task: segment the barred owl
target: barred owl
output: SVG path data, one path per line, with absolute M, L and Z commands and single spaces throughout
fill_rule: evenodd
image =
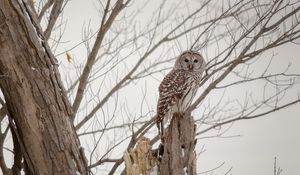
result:
M 175 63 L 174 67 L 165 77 L 161 83 L 159 87 L 159 98 L 157 106 L 157 116 L 156 121 L 159 132 L 162 138 L 163 134 L 163 130 L 166 124 L 170 122 L 172 117 L 174 113 L 184 113 L 190 105 L 200 85 L 200 81 L 203 73 L 205 69 L 206 64 L 202 56 L 198 52 L 192 51 L 185 51 L 178 57 Z

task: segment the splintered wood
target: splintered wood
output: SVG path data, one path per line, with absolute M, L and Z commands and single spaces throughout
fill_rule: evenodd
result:
M 166 129 L 163 138 L 164 141 L 161 148 L 163 150 L 158 149 L 153 151 L 151 147 L 150 141 L 147 137 L 142 137 L 137 143 L 136 147 L 128 152 L 125 152 L 124 157 L 125 164 L 126 168 L 126 175 L 196 175 L 196 158 L 195 147 L 196 143 L 195 136 L 195 124 L 193 118 L 190 114 L 179 114 L 175 113 L 172 119 L 170 125 Z M 156 156 L 152 153 L 155 152 Z
M 130 150 L 129 152 L 126 151 L 123 158 L 124 158 L 126 169 L 126 175 L 150 175 L 151 171 L 153 171 L 153 167 L 155 166 L 156 162 L 155 158 L 153 157 L 151 148 L 150 141 L 147 137 L 142 137 L 138 142 L 135 148 Z

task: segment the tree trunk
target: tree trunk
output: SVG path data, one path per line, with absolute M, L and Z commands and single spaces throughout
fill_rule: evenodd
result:
M 57 66 L 56 61 L 47 44 L 43 39 L 43 35 L 39 26 L 36 22 L 35 15 L 31 13 L 30 9 L 23 1 L 11 0 L 0 0 L 0 86 L 5 98 L 8 110 L 13 122 L 14 127 L 10 128 L 15 132 L 25 163 L 28 167 L 28 174 L 47 175 L 87 174 L 86 164 L 80 150 L 80 144 L 73 127 L 69 119 L 72 111 L 61 81 Z
M 166 130 L 164 137 L 163 154 L 161 159 L 160 170 L 160 175 L 186 175 L 184 174 L 191 175 L 196 175 L 196 154 L 194 150 L 196 142 L 195 139 L 195 125 L 192 116 L 185 114 L 183 115 L 175 113 L 169 126 Z

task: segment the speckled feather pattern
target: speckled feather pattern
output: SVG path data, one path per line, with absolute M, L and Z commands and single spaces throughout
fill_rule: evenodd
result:
M 163 131 L 164 125 L 166 121 L 170 121 L 172 116 L 176 112 L 184 112 L 188 108 L 192 101 L 200 85 L 201 77 L 204 70 L 204 66 L 198 71 L 191 71 L 183 69 L 177 68 L 176 67 L 168 73 L 164 78 L 159 87 L 159 98 L 157 106 L 157 116 L 156 120 L 157 126 L 159 130 Z M 205 64 L 204 60 L 202 60 L 201 64 Z

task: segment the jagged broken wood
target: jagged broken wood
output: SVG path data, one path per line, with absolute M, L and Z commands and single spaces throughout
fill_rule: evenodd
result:
M 153 153 L 151 149 L 150 139 L 146 138 L 147 137 L 142 137 L 137 143 L 136 147 L 134 149 L 130 149 L 129 152 L 126 151 L 123 157 L 125 162 L 126 170 L 126 175 L 150 175 L 151 172 L 156 170 L 153 169 L 156 164 L 156 159 L 153 155 Z
M 124 158 L 126 169 L 126 175 L 176 175 L 196 175 L 196 154 L 194 149 L 196 144 L 195 137 L 195 126 L 194 121 L 191 115 L 187 114 L 179 114 L 175 113 L 170 124 L 165 130 L 164 136 L 163 153 L 160 158 L 162 160 L 158 161 L 158 154 L 152 154 L 160 149 L 154 151 L 151 147 L 150 139 L 143 137 L 138 141 L 136 147 L 128 152 L 126 151 L 123 158 Z

